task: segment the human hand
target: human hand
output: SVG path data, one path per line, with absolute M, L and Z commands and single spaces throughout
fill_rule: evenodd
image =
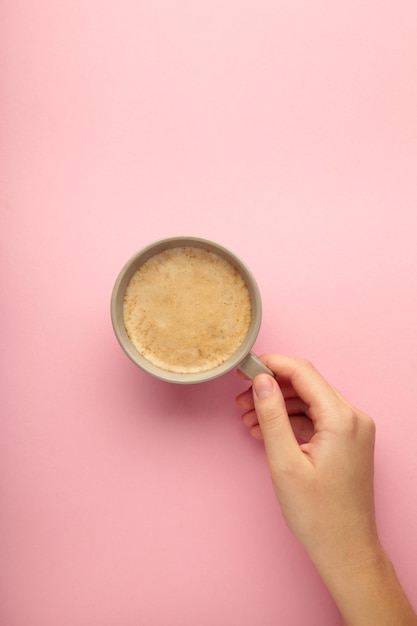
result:
M 276 379 L 264 374 L 256 376 L 251 387 L 237 398 L 238 406 L 244 410 L 243 421 L 255 438 L 264 440 L 267 459 L 276 495 L 289 528 L 304 546 L 339 608 L 346 626 L 368 626 L 373 623 L 382 626 L 417 626 L 417 617 L 402 588 L 389 557 L 383 549 L 378 538 L 375 518 L 373 489 L 375 425 L 371 418 L 351 404 L 319 374 L 313 366 L 306 361 L 275 355 L 266 355 L 260 359 L 275 373 Z
M 237 398 L 237 405 L 245 411 L 242 418 L 254 437 L 264 440 L 267 459 L 276 495 L 288 526 L 305 547 L 316 565 L 324 567 L 356 559 L 367 559 L 379 546 L 374 513 L 373 471 L 375 428 L 372 419 L 348 402 L 338 391 L 331 386 L 311 364 L 305 361 L 277 355 L 266 355 L 260 359 L 276 374 L 276 380 L 266 375 L 258 375 L 253 382 L 253 389 L 249 389 Z

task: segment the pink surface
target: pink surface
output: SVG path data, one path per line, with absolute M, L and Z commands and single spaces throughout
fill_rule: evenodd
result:
M 154 239 L 175 234 L 192 234 L 216 239 L 239 254 L 256 274 L 263 297 L 264 317 L 256 349 L 309 357 L 351 400 L 373 415 L 377 423 L 376 490 L 380 533 L 412 601 L 417 604 L 415 560 L 417 551 L 416 516 L 417 229 L 417 6 L 414 0 L 348 2 L 188 1 L 4 0 L 1 7 L 1 72 L 2 356 L 0 563 L 0 623 L 5 626 L 271 626 L 276 624 L 321 626 L 341 624 L 336 609 L 306 556 L 284 526 L 271 489 L 261 445 L 247 436 L 233 398 L 245 386 L 234 373 L 202 386 L 176 387 L 148 378 L 125 357 L 112 334 L 109 312 L 110 292 L 119 269 L 131 254 Z

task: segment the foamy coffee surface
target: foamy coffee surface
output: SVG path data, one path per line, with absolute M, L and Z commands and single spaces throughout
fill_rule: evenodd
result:
M 165 370 L 180 373 L 193 373 L 207 371 L 220 365 L 237 350 L 245 338 L 251 322 L 251 300 L 246 284 L 237 270 L 228 262 L 218 255 L 198 247 L 178 247 L 163 251 L 153 256 L 138 269 L 130 281 L 125 292 L 123 310 L 126 332 L 138 351 L 149 361 Z

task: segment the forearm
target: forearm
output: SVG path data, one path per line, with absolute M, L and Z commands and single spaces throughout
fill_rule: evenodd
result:
M 390 559 L 380 545 L 366 558 L 356 563 L 350 562 L 344 567 L 337 568 L 333 565 L 327 566 L 318 559 L 318 570 L 331 594 L 343 617 L 345 626 L 417 626 L 417 617 L 402 588 Z

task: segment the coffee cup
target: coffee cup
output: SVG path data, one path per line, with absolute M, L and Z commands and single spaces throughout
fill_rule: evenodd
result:
M 206 239 L 189 236 L 179 236 L 160 240 L 150 244 L 133 255 L 122 268 L 115 282 L 111 298 L 111 319 L 116 338 L 126 355 L 144 371 L 161 380 L 179 384 L 199 383 L 214 379 L 236 367 L 251 379 L 260 373 L 274 374 L 251 351 L 259 331 L 262 313 L 261 297 L 255 278 L 245 263 L 226 247 Z

